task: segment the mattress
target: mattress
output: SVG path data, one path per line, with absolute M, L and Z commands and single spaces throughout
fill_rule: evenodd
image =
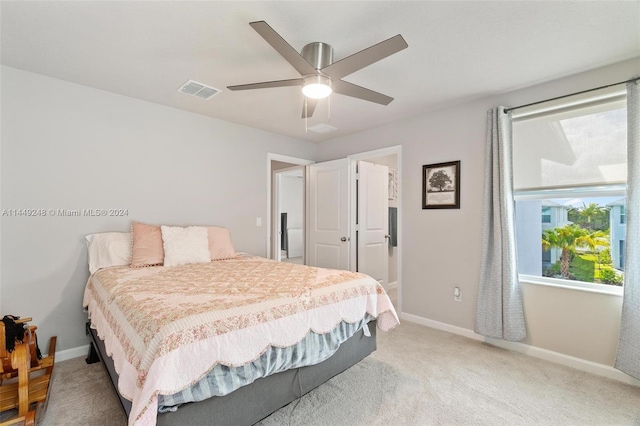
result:
M 189 265 L 135 269 L 120 267 L 101 269 L 90 277 L 85 291 L 84 304 L 88 309 L 93 327 L 104 341 L 107 354 L 112 357 L 119 376 L 118 389 L 122 396 L 132 401 L 129 424 L 155 424 L 159 395 L 171 395 L 195 385 L 217 366 L 241 367 L 257 360 L 269 349 L 295 346 L 311 332 L 321 335 L 329 333 L 342 323 L 356 324 L 367 317 L 376 318 L 378 329 L 387 330 L 398 324 L 397 316 L 389 299 L 379 283 L 364 274 L 276 262 L 251 256 L 241 256 L 234 259 Z

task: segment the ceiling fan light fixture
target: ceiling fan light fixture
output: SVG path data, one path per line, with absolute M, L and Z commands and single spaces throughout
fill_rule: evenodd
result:
M 328 97 L 332 92 L 331 83 L 331 79 L 328 77 L 320 75 L 312 75 L 304 78 L 304 83 L 302 89 L 303 94 L 307 97 L 314 99 L 322 99 Z

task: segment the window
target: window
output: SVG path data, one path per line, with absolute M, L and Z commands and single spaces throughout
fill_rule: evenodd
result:
M 626 210 L 624 204 L 620 209 L 620 224 L 625 224 L 626 222 Z
M 595 285 L 622 285 L 624 274 L 624 256 L 626 185 L 626 103 L 623 91 L 596 94 L 600 97 L 565 99 L 563 103 L 538 106 L 537 110 L 521 111 L 514 115 L 513 130 L 513 163 L 516 221 L 516 237 L 519 271 L 521 275 L 538 277 L 542 280 L 551 279 L 578 286 L 591 287 Z
M 552 258 L 550 249 L 545 249 L 543 248 L 542 252 L 542 256 L 543 268 L 551 266 L 551 258 Z

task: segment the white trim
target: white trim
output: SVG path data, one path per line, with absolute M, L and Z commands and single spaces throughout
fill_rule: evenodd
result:
M 271 199 L 273 201 L 271 209 L 271 213 L 274 220 L 272 221 L 268 219 L 271 233 L 267 237 L 271 240 L 269 246 L 272 251 L 267 253 L 267 258 L 272 258 L 277 261 L 281 261 L 281 228 L 281 221 L 278 217 L 278 213 L 281 207 L 280 196 L 281 174 L 272 170 L 272 180 L 271 182 L 273 191 Z M 269 238 L 271 235 L 274 238 Z
M 528 284 L 559 288 L 571 290 L 581 291 L 614 296 L 621 297 L 623 296 L 623 287 L 604 284 L 595 284 L 586 282 L 557 279 L 546 277 L 542 277 L 520 274 L 519 277 L 519 282 Z
M 86 345 L 55 352 L 55 363 L 60 362 L 79 357 L 86 357 L 89 353 L 90 345 Z M 49 355 L 47 354 L 43 354 L 43 358 Z
M 400 318 L 403 320 L 458 335 L 479 341 L 504 349 L 525 354 L 537 358 L 563 365 L 628 384 L 640 387 L 640 381 L 617 370 L 610 366 L 594 362 L 533 346 L 518 342 L 511 342 L 499 339 L 491 338 L 479 335 L 471 330 L 406 313 L 400 313 Z
M 387 288 L 390 290 L 396 289 L 398 286 L 398 281 L 396 281 L 388 283 Z
M 400 319 L 421 325 L 450 333 L 459 335 L 476 340 L 481 340 L 482 336 L 478 335 L 471 330 L 456 326 L 444 323 L 407 313 L 401 312 L 400 315 Z
M 354 154 L 346 156 L 351 160 L 365 160 L 371 158 L 382 157 L 395 154 L 400 154 L 401 150 L 401 145 L 396 145 L 388 147 Z
M 306 166 L 314 163 L 313 160 L 298 158 L 269 152 L 267 155 L 267 200 L 266 223 L 266 257 L 271 259 L 271 248 L 272 244 L 271 239 L 271 233 L 272 225 L 271 221 L 272 211 L 272 193 L 271 189 L 272 185 L 272 173 L 271 164 L 272 160 L 277 161 Z
M 547 199 L 551 200 L 559 198 L 562 199 L 604 197 L 626 197 L 627 186 L 626 182 L 611 182 L 598 185 L 587 186 L 581 185 L 556 187 L 522 188 L 514 191 L 514 201 L 529 200 L 543 200 Z

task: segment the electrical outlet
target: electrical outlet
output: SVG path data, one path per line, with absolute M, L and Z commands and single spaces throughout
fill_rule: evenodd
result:
M 462 293 L 460 288 L 459 287 L 455 287 L 454 290 L 454 301 L 459 302 L 463 301 L 462 300 Z

